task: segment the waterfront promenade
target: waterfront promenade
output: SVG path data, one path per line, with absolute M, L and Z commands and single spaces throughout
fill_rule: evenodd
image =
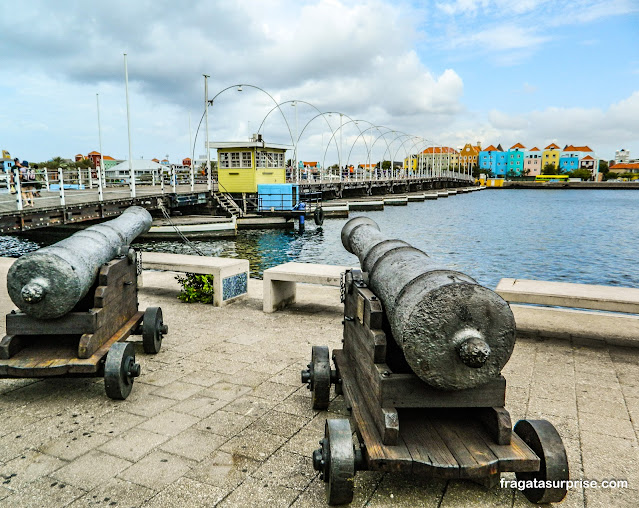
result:
M 160 353 L 153 357 L 137 351 L 142 370 L 127 401 L 114 402 L 104 395 L 103 379 L 23 380 L 0 380 L 0 506 L 14 507 L 53 506 L 235 507 L 266 506 L 325 507 L 324 485 L 313 470 L 310 457 L 323 435 L 325 418 L 348 416 L 340 396 L 332 401 L 327 412 L 312 411 L 309 393 L 299 380 L 299 370 L 309 362 L 311 345 L 340 346 L 342 312 L 338 288 L 299 285 L 299 304 L 273 314 L 262 313 L 262 281 L 250 279 L 248 298 L 220 308 L 177 301 L 178 285 L 170 272 L 144 272 L 144 284 L 139 293 L 141 308 L 160 304 L 169 330 Z M 557 426 L 566 446 L 573 480 L 628 480 L 628 489 L 573 489 L 560 507 L 636 507 L 639 503 L 639 447 L 639 350 L 605 346 L 593 341 L 537 340 L 520 338 L 504 371 L 508 384 L 506 407 L 514 419 L 544 417 Z M 531 507 L 521 494 L 509 488 L 487 490 L 471 482 L 431 480 L 401 475 L 360 472 L 356 477 L 354 506 L 381 507 Z M 3 284 L 0 290 L 0 311 L 3 315 L 13 308 Z M 6 271 L 13 260 L 0 258 L 0 280 L 6 280 Z

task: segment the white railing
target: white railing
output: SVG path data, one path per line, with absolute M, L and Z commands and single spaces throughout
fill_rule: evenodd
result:
M 12 172 L 4 173 L 0 172 L 0 194 L 14 194 L 15 207 L 7 206 L 12 199 L 0 199 L 0 204 L 5 203 L 1 210 L 22 210 L 36 205 L 42 207 L 75 204 L 125 198 L 133 196 L 128 176 L 115 177 L 108 171 L 103 175 L 95 169 L 77 169 L 63 168 L 57 169 L 39 168 L 27 173 L 20 173 L 14 167 Z M 429 179 L 436 180 L 444 179 L 470 183 L 474 181 L 473 177 L 463 172 L 425 168 L 421 170 L 408 172 L 404 169 L 366 171 L 362 170 L 340 174 L 328 171 L 321 171 L 316 174 L 299 172 L 300 180 L 296 181 L 298 173 L 294 171 L 286 177 L 288 182 L 304 184 L 309 183 L 333 183 L 394 181 L 401 180 L 412 181 Z M 194 191 L 196 185 L 206 185 L 207 177 L 197 170 L 192 172 L 188 169 L 177 169 L 173 167 L 167 167 L 160 172 L 136 173 L 135 178 L 136 194 L 162 194 Z

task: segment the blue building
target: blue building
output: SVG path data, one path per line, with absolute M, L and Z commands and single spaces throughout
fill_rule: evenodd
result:
M 504 152 L 500 144 L 496 147 L 491 145 L 479 153 L 479 169 L 489 172 L 494 176 L 504 176 L 507 171 L 507 153 Z
M 506 172 L 518 176 L 522 174 L 524 167 L 525 147 L 521 143 L 517 143 L 510 148 L 507 154 L 508 158 L 508 164 Z

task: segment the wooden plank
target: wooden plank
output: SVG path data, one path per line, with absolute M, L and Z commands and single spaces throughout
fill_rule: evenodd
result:
M 88 374 L 95 373 L 98 369 L 99 363 L 106 355 L 111 346 L 116 342 L 120 342 L 126 340 L 142 321 L 144 315 L 144 311 L 138 311 L 114 334 L 97 350 L 88 358 L 84 359 L 80 358 L 76 358 L 69 360 L 69 373 L 76 374 Z
M 123 257 L 123 258 L 110 261 L 101 267 L 98 277 L 98 286 L 107 286 L 109 278 L 116 280 L 122 277 L 130 271 L 131 267 L 135 267 L 135 263 L 130 263 L 128 257 Z
M 525 472 L 538 471 L 540 466 L 540 459 L 523 441 L 523 440 L 513 432 L 510 445 L 501 445 L 495 444 L 487 435 L 483 438 L 490 449 L 499 460 L 499 470 L 502 472 Z
M 20 351 L 24 348 L 29 346 L 31 342 L 31 338 L 26 336 L 16 335 L 5 335 L 0 343 L 0 359 L 9 359 Z
M 473 458 L 477 466 L 473 465 L 467 470 L 460 462 L 460 471 L 463 477 L 467 477 L 472 478 L 492 476 L 499 472 L 499 458 L 493 453 L 491 449 L 486 443 L 487 434 L 484 428 L 478 425 L 476 411 L 468 411 L 468 416 L 456 421 L 448 428 L 453 430 L 457 437 Z
M 8 335 L 61 335 L 91 333 L 96 329 L 97 325 L 96 317 L 93 313 L 83 312 L 72 312 L 68 313 L 62 317 L 54 319 L 37 319 L 21 312 L 17 312 L 14 314 L 6 314 L 6 329 Z
M 452 391 L 444 391 L 431 387 L 413 374 L 396 374 L 384 375 L 384 371 L 389 371 L 388 367 L 383 365 L 377 365 L 380 395 L 380 401 L 382 405 L 400 408 L 437 407 L 503 407 L 505 403 L 506 380 L 503 376 L 494 379 L 483 385 L 471 389 Z
M 133 286 L 137 289 L 137 275 L 135 265 L 133 264 L 127 267 L 128 269 L 119 274 L 119 277 L 113 277 L 109 276 L 108 285 L 101 285 L 97 287 L 94 293 L 94 302 L 93 304 L 95 308 L 105 307 L 117 301 L 121 296 L 121 291 L 129 286 Z
M 361 294 L 364 299 L 364 312 L 363 323 L 364 327 L 370 330 L 378 329 L 382 329 L 383 311 L 382 304 L 373 292 L 368 287 L 356 288 L 354 289 Z
M 364 348 L 372 357 L 375 363 L 382 363 L 386 361 L 386 348 L 387 340 L 386 335 L 381 329 L 382 310 L 380 301 L 373 302 L 373 322 L 376 326 L 379 320 L 379 326 L 372 328 L 366 325 L 367 318 L 370 322 L 370 303 L 365 300 L 364 317 L 364 325 L 360 324 L 357 318 L 357 298 L 360 291 L 368 291 L 363 294 L 369 297 L 374 296 L 370 290 L 354 287 L 353 294 L 347 294 L 345 304 L 345 316 L 353 317 L 353 320 L 345 320 L 344 337 L 345 341 L 350 340 L 352 336 L 357 336 Z M 375 318 L 375 313 L 380 314 Z
M 425 410 L 415 411 L 400 411 L 401 423 L 401 434 L 414 462 L 413 469 L 414 473 L 424 472 L 430 475 L 445 478 L 459 478 L 459 464 L 435 429 L 433 425 L 427 417 Z
M 467 478 L 485 476 L 492 474 L 497 471 L 497 457 L 493 454 L 493 462 L 482 462 L 482 457 L 465 438 L 460 424 L 455 425 L 455 421 L 449 418 L 429 416 L 429 420 L 433 425 L 434 429 L 442 439 L 452 455 L 455 457 L 459 465 L 459 478 Z
M 334 350 L 335 359 L 338 364 L 342 377 L 345 397 L 352 406 L 353 415 L 355 419 L 358 433 L 365 445 L 362 451 L 369 469 L 374 470 L 411 472 L 413 462 L 409 452 L 401 437 L 396 446 L 385 446 L 370 415 L 369 415 L 365 404 L 362 404 L 363 398 L 354 382 L 353 373 L 346 355 L 340 350 Z
M 88 358 L 128 321 L 137 311 L 138 307 L 137 296 L 137 291 L 133 284 L 129 286 L 124 286 L 120 292 L 120 297 L 118 301 L 113 301 L 109 306 L 97 309 L 95 313 L 97 316 L 98 327 L 93 334 L 83 334 L 79 341 L 77 357 L 81 358 Z
M 512 424 L 510 416 L 507 410 L 503 407 L 492 407 L 488 408 L 480 408 L 477 413 L 479 420 L 483 423 L 484 427 L 497 445 L 506 445 L 510 444 L 512 432 Z
M 343 347 L 344 354 L 349 357 L 354 375 L 358 378 L 358 383 L 362 386 L 366 385 L 369 389 L 369 393 L 373 398 L 381 407 L 381 395 L 378 370 L 377 369 L 377 364 L 373 363 L 373 358 L 363 342 L 359 340 L 359 334 L 355 333 L 350 336 L 350 340 L 345 340 Z M 390 403 L 383 406 L 392 407 Z

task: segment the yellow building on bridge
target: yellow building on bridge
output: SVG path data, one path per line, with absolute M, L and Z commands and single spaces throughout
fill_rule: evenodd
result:
M 289 147 L 285 145 L 267 144 L 260 137 L 247 142 L 209 142 L 209 148 L 217 148 L 218 179 L 219 191 L 229 193 L 257 193 L 257 184 L 271 184 L 286 183 L 286 151 Z

